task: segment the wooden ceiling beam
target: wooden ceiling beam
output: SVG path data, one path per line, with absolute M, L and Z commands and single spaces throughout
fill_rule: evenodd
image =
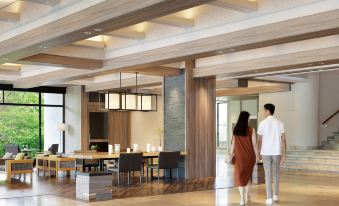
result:
M 16 65 L 2 64 L 4 65 L 0 65 L 0 70 L 3 71 L 3 70 L 10 71 L 18 71 L 18 73 L 21 69 L 22 68 L 18 65 Z
M 154 67 L 147 68 L 133 69 L 124 71 L 124 72 L 129 73 L 133 73 L 137 72 L 141 74 L 147 75 L 160 76 L 176 76 L 180 74 L 180 70 L 179 68 L 175 68 L 162 66 L 156 66 Z
M 217 79 L 216 83 L 216 87 L 217 89 L 230 88 L 243 87 L 247 87 L 248 85 L 248 80 L 246 79 L 225 79 L 219 80 Z
M 110 73 L 114 70 L 129 69 L 135 67 L 149 67 L 177 62 L 192 58 L 194 59 L 211 56 L 219 55 L 222 53 L 229 53 L 281 44 L 327 36 L 332 35 L 339 34 L 339 9 L 311 15 L 288 20 L 269 24 L 232 32 L 221 34 L 216 36 L 206 37 L 201 39 L 189 41 L 182 43 L 130 54 L 105 60 L 103 69 L 96 71 L 98 74 L 102 75 L 106 73 Z
M 42 25 L 27 32 L 21 33 L 6 40 L 0 42 L 0 63 L 11 62 L 57 47 L 63 46 L 68 44 L 99 35 L 103 35 L 111 31 L 124 28 L 146 21 L 193 7 L 213 1 L 211 0 L 200 0 L 190 1 L 174 0 L 170 1 L 166 0 L 115 0 L 107 0 L 96 3 L 84 9 L 46 24 Z
M 98 91 L 111 90 L 119 89 L 120 87 L 120 80 L 115 80 L 111 81 L 108 81 L 97 83 L 90 84 L 85 86 L 85 91 L 88 92 Z M 154 76 L 142 76 L 138 77 L 138 87 L 140 88 L 144 87 L 157 86 L 162 84 L 163 78 L 164 77 Z M 136 79 L 134 78 L 125 78 L 127 79 L 122 79 L 122 85 L 124 89 L 129 88 L 134 88 Z
M 42 4 L 43 4 L 51 6 L 55 6 L 60 4 L 60 0 L 26 0 L 24 1 L 37 3 Z
M 8 12 L 4 11 L 0 11 L 0 21 L 13 22 L 15 23 L 20 21 L 20 13 Z
M 216 91 L 216 95 L 217 97 L 224 96 L 236 96 L 249 95 L 265 93 L 282 92 L 287 92 L 291 90 L 291 86 L 288 84 L 277 84 L 279 85 L 275 85 L 259 86 L 255 87 L 237 88 L 224 89 L 218 90 Z
M 34 55 L 24 58 L 19 61 L 20 62 L 24 64 L 33 64 L 44 65 L 53 66 L 64 67 L 80 69 L 96 69 L 101 68 L 103 64 L 102 60 L 89 59 L 73 57 L 57 55 L 47 54 L 42 53 Z
M 249 12 L 256 11 L 258 8 L 258 2 L 254 1 L 244 0 L 217 0 L 210 3 L 210 5 L 226 8 L 245 12 Z
M 189 28 L 194 26 L 194 21 L 195 20 L 181 17 L 179 17 L 172 15 L 167 15 L 162 17 L 150 20 L 150 22 L 155 23 L 172 26 L 184 28 Z
M 247 75 L 257 75 L 261 73 L 267 73 L 272 72 L 293 70 L 293 69 L 310 67 L 318 65 L 318 66 L 325 65 L 335 64 L 339 63 L 339 46 L 335 46 L 337 47 L 324 48 L 291 53 L 273 56 L 232 62 L 217 65 L 202 67 L 196 67 L 194 70 L 194 77 L 216 76 L 220 78 L 234 78 Z
M 277 82 L 294 83 L 301 82 L 305 82 L 307 81 L 307 77 L 294 76 L 288 75 L 273 75 L 275 76 L 258 77 L 254 78 L 254 80 L 259 81 L 264 81 Z
M 92 47 L 102 49 L 104 49 L 106 45 L 105 46 L 105 42 L 99 41 L 89 40 L 85 39 L 87 40 L 83 40 L 73 43 L 73 45 L 77 45 L 81 46 Z
M 104 34 L 107 36 L 117 37 L 129 39 L 136 40 L 141 40 L 145 39 L 145 32 L 140 32 L 128 29 L 122 29 L 114 31 Z
M 22 77 L 13 83 L 14 88 L 30 88 L 47 85 L 53 85 L 58 83 L 59 85 L 58 79 L 62 78 L 65 75 L 69 75 L 71 76 L 77 74 L 84 74 L 89 70 L 84 70 L 74 69 L 68 68 L 70 69 L 60 69 L 47 72 L 43 72 L 43 70 L 41 73 L 29 76 Z

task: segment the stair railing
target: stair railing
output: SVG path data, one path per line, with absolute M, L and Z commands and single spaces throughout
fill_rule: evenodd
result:
M 330 116 L 324 121 L 323 120 L 322 124 L 324 128 L 328 127 L 327 122 L 328 122 L 335 116 L 339 113 L 339 110 L 338 110 Z

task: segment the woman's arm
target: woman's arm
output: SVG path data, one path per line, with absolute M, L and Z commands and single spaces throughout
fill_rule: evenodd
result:
M 257 141 L 255 129 L 253 127 L 252 138 L 251 136 L 252 140 L 253 146 L 255 153 L 256 157 L 258 157 L 258 143 L 257 145 L 258 142 Z
M 234 136 L 232 136 L 231 143 L 230 154 L 234 156 L 235 145 L 234 144 Z

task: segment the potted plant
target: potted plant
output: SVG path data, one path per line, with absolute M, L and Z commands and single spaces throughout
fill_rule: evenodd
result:
M 90 150 L 95 151 L 97 151 L 99 148 L 99 146 L 97 145 L 91 145 Z

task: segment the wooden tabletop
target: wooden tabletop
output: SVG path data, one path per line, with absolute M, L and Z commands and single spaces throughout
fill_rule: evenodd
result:
M 95 153 L 73 153 L 63 155 L 71 158 L 82 159 L 115 159 L 119 158 L 120 153 L 116 153 L 110 154 L 106 152 L 97 152 Z M 143 152 L 143 157 L 147 158 L 151 158 L 153 157 L 155 158 L 159 156 L 159 152 Z M 186 156 L 187 154 L 188 153 L 183 151 L 179 154 L 182 156 Z

